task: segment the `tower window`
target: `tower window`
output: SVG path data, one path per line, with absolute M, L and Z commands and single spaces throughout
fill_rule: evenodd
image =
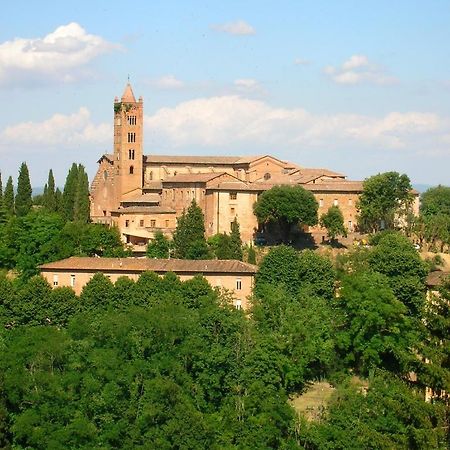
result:
M 129 158 L 130 160 L 134 160 L 135 158 L 135 151 L 134 149 L 130 149 L 129 152 Z
M 128 116 L 127 119 L 129 125 L 136 125 L 137 121 L 137 120 L 136 116 Z
M 136 133 L 132 132 L 128 132 L 127 136 L 128 138 L 128 143 L 132 143 L 136 142 Z
M 129 174 L 134 174 L 134 167 L 132 166 L 130 166 L 129 170 Z

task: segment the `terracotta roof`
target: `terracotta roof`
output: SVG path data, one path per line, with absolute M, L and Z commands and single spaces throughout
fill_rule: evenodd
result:
M 114 155 L 112 154 L 104 154 L 99 158 L 100 159 L 96 162 L 99 163 L 104 159 L 108 159 L 107 160 L 112 163 L 114 162 Z
M 161 180 L 157 180 L 155 181 L 144 181 L 144 189 L 151 190 L 159 190 L 159 192 L 162 188 L 162 182 Z
M 165 213 L 170 214 L 174 214 L 175 210 L 167 207 L 157 206 L 126 206 L 128 207 L 119 208 L 111 211 L 111 213 L 120 214 L 163 214 Z
M 159 203 L 160 199 L 160 195 L 156 193 L 148 193 L 144 194 L 122 200 L 121 203 L 125 204 L 126 203 Z
M 169 163 L 187 164 L 186 165 L 192 164 L 213 165 L 217 164 L 230 165 L 239 164 L 241 157 L 233 156 L 200 156 L 156 155 L 146 155 L 144 160 L 148 163 L 156 163 L 160 164 Z
M 84 257 L 71 257 L 62 260 L 41 265 L 40 270 L 84 270 L 100 272 L 119 271 L 128 271 L 141 272 L 146 271 L 184 273 L 246 273 L 253 274 L 257 272 L 258 267 L 254 265 L 235 260 L 191 260 L 169 259 L 129 258 L 106 258 Z
M 434 271 L 429 273 L 426 280 L 426 285 L 429 287 L 437 287 L 447 278 L 448 278 L 450 282 L 450 272 L 445 271 L 441 271 L 437 270 L 439 271 Z
M 332 181 L 330 182 L 323 182 L 312 184 L 304 184 L 301 186 L 308 190 L 312 191 L 316 191 L 343 192 L 351 192 L 358 193 L 363 191 L 363 181 Z
M 345 175 L 341 173 L 335 172 L 325 168 L 299 168 L 289 172 L 289 175 L 309 176 L 313 176 L 318 177 L 323 176 L 332 177 L 345 178 Z
M 128 82 L 126 86 L 122 96 L 121 99 L 122 102 L 133 103 L 135 103 L 136 102 L 135 97 L 133 91 L 129 82 Z
M 249 185 L 243 181 L 235 180 L 237 181 L 225 181 L 211 184 L 206 187 L 206 190 L 223 190 L 227 191 L 252 190 L 254 189 L 249 189 Z
M 181 173 L 171 177 L 169 177 L 162 181 L 163 184 L 168 183 L 205 183 L 216 178 L 228 173 L 224 172 L 209 172 L 207 173 Z

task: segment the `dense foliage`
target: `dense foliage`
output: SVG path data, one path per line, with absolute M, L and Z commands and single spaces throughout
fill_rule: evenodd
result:
M 318 208 L 318 204 L 312 193 L 299 186 L 274 186 L 274 187 L 262 193 L 259 197 L 253 208 L 254 212 L 260 223 L 264 224 L 272 222 L 277 224 L 280 228 L 284 242 L 288 242 L 291 228 L 294 225 L 303 226 L 307 225 L 312 226 L 317 224 L 318 220 L 317 212 Z
M 412 188 L 409 177 L 405 174 L 400 175 L 398 172 L 387 172 L 370 177 L 364 181 L 363 187 L 363 191 L 360 196 L 357 207 L 359 211 L 358 224 L 361 231 L 368 232 L 373 232 L 385 229 L 394 229 L 403 227 L 404 225 L 413 200 L 411 192 Z
M 335 241 L 338 236 L 347 237 L 347 230 L 344 224 L 344 218 L 342 212 L 338 206 L 331 206 L 326 213 L 322 214 L 320 218 L 320 225 L 327 230 L 328 237 L 331 242 Z
M 174 256 L 181 259 L 208 259 L 210 256 L 205 237 L 204 217 L 201 209 L 194 200 L 193 200 L 187 211 L 183 211 L 182 215 L 177 219 L 177 226 L 173 236 Z

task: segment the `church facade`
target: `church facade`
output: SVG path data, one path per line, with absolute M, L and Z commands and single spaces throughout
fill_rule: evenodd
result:
M 356 205 L 358 197 L 362 191 L 362 181 L 348 181 L 345 175 L 327 169 L 302 167 L 296 164 L 268 155 L 246 156 L 189 156 L 145 155 L 143 149 L 143 97 L 136 100 L 131 86 L 128 82 L 122 97 L 114 99 L 114 138 L 113 153 L 102 155 L 98 162 L 99 166 L 91 186 L 91 219 L 95 222 L 114 224 L 118 227 L 124 241 L 137 247 L 144 247 L 158 229 L 168 236 L 175 230 L 177 219 L 194 199 L 203 211 L 207 238 L 217 233 L 229 232 L 231 224 L 236 218 L 240 225 L 242 241 L 248 243 L 253 240 L 258 229 L 257 220 L 253 213 L 253 205 L 261 193 L 276 185 L 300 185 L 313 193 L 319 204 L 319 216 L 333 205 L 338 205 L 343 213 L 346 227 L 351 231 L 355 229 L 357 212 Z

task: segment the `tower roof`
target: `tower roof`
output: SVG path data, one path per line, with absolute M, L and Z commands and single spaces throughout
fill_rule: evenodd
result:
M 134 103 L 136 102 L 133 91 L 129 82 L 128 82 L 126 86 L 122 96 L 121 99 L 122 102 Z

